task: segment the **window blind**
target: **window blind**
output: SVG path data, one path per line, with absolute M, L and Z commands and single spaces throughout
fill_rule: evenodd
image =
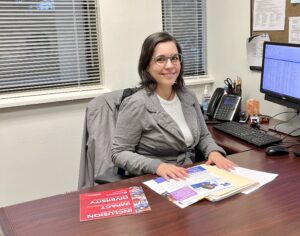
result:
M 207 56 L 206 25 L 206 0 L 162 0 L 163 29 L 168 32 L 172 34 L 178 41 L 182 47 L 184 64 L 184 76 L 192 76 L 207 75 Z
M 0 0 L 0 92 L 2 93 L 38 89 L 59 88 L 67 86 L 75 86 L 75 87 L 100 83 L 100 65 L 97 30 L 97 21 L 96 0 Z

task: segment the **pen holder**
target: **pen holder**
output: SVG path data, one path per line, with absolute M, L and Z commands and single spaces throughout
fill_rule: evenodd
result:
M 227 93 L 230 94 L 240 96 L 242 95 L 242 90 L 240 85 L 236 85 L 236 87 L 230 88 L 228 88 Z

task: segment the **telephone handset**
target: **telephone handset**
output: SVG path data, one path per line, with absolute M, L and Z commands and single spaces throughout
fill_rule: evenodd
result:
M 241 97 L 236 95 L 228 94 L 224 94 L 224 89 L 222 88 L 217 88 L 214 93 L 210 101 L 206 114 L 210 119 L 214 118 L 213 119 L 221 121 L 232 121 L 239 112 L 238 110 L 240 106 L 239 106 L 241 99 Z
M 216 89 L 213 94 L 211 98 L 207 109 L 206 114 L 208 118 L 213 119 L 214 117 L 215 111 L 218 105 L 220 100 L 224 94 L 224 89 L 222 88 L 216 88 Z

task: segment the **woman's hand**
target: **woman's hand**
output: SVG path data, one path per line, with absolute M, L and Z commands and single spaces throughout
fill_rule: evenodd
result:
M 209 165 L 214 164 L 218 167 L 222 169 L 224 169 L 228 171 L 232 169 L 234 169 L 235 166 L 237 166 L 236 164 L 226 158 L 218 152 L 214 151 L 210 153 L 208 157 L 208 161 L 204 164 Z
M 173 180 L 185 179 L 188 175 L 188 174 L 185 168 L 176 166 L 176 165 L 164 163 L 163 163 L 159 165 L 156 171 L 156 174 L 162 177 L 168 181 L 171 179 L 169 178 L 175 179 Z

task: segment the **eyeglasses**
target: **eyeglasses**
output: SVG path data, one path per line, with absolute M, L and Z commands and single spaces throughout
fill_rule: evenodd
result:
M 171 63 L 174 65 L 179 65 L 182 61 L 182 55 L 180 54 L 175 54 L 169 57 L 165 57 L 167 56 L 162 55 L 155 57 L 152 58 L 153 61 L 159 66 L 164 66 L 166 65 L 168 60 L 170 59 Z

